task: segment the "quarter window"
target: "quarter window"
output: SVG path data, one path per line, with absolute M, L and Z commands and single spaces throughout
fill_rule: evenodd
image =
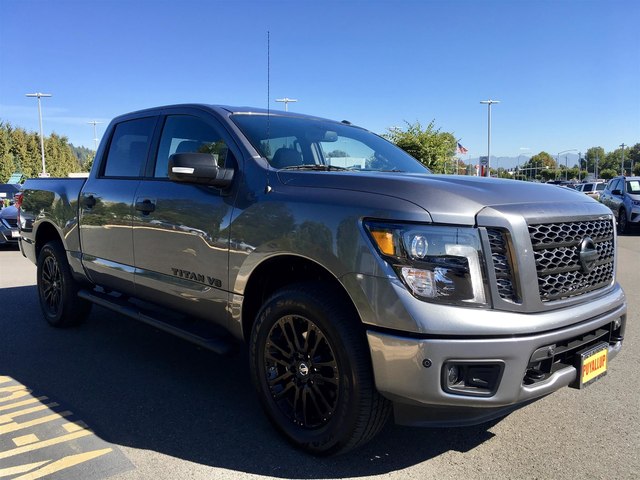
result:
M 148 149 L 155 125 L 156 119 L 154 116 L 134 120 L 126 121 L 116 125 L 109 148 L 103 174 L 107 177 L 140 177 L 142 169 L 146 162 Z

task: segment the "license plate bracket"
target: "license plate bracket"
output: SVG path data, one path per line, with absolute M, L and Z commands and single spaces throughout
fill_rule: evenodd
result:
M 608 366 L 608 343 L 602 342 L 576 353 L 576 362 L 575 366 L 577 370 L 577 377 L 575 381 L 571 386 L 580 389 L 584 388 L 603 377 L 607 374 Z

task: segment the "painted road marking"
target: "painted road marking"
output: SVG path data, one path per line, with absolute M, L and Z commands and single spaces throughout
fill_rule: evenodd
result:
M 38 437 L 34 434 L 28 434 L 23 436 L 14 438 L 13 441 L 15 445 L 19 447 L 25 445 L 37 442 L 38 441 Z
M 34 396 L 28 387 L 7 376 L 0 376 L 0 479 L 25 480 L 33 480 L 45 477 L 49 480 L 99 480 L 133 468 L 132 464 L 127 460 L 117 448 L 103 441 L 82 421 L 73 418 L 73 413 L 67 410 L 55 411 L 61 406 L 56 402 L 50 401 L 47 396 Z M 86 463 L 87 467 L 81 467 Z
M 40 461 L 42 462 L 37 462 L 29 464 L 23 465 L 19 465 L 15 467 L 12 467 L 4 469 L 0 469 L 0 478 L 10 477 L 19 474 L 24 473 L 39 467 L 47 463 L 47 461 Z

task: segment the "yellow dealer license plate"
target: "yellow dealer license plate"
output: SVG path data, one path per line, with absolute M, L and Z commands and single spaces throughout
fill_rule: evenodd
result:
M 606 374 L 608 366 L 608 345 L 605 343 L 601 343 L 579 354 L 580 355 L 579 388 L 583 388 L 598 379 L 603 377 Z

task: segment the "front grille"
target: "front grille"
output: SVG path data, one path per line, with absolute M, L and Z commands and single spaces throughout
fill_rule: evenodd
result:
M 535 257 L 540 298 L 543 303 L 576 296 L 608 286 L 614 281 L 614 233 L 612 219 L 573 222 L 529 225 L 529 232 Z M 585 272 L 581 264 L 580 257 L 581 242 L 586 238 L 592 238 L 598 253 L 595 263 L 589 272 Z
M 17 228 L 18 226 L 18 224 L 17 219 L 13 219 L 5 218 L 4 220 L 8 223 L 11 228 Z
M 497 229 L 487 229 L 492 258 L 495 270 L 498 294 L 503 299 L 514 302 L 518 302 L 517 290 L 514 281 L 509 249 L 509 243 L 504 231 Z

